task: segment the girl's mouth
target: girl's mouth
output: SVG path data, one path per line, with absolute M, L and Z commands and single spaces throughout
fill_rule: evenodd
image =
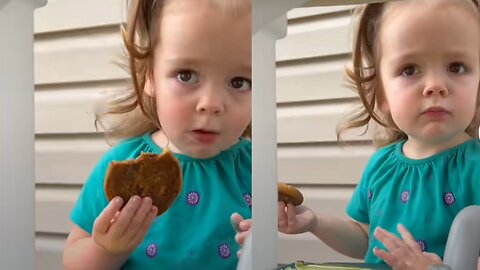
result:
M 424 112 L 423 110 L 422 115 L 433 118 L 442 118 L 448 115 L 449 113 L 449 111 L 448 111 L 442 107 L 429 107 L 431 108 L 427 108 Z
M 207 144 L 215 142 L 219 136 L 219 132 L 206 130 L 199 129 L 197 130 L 193 130 L 192 133 L 195 139 L 202 143 L 207 143 Z

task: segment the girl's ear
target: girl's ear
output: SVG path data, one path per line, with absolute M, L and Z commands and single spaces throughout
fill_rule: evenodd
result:
M 149 96 L 153 98 L 155 97 L 155 86 L 153 78 L 153 74 L 152 74 L 149 72 L 147 72 L 145 77 L 145 81 L 144 92 Z
M 378 107 L 381 112 L 385 114 L 388 114 L 390 112 L 388 103 L 386 99 L 384 98 L 383 93 L 379 98 L 377 102 L 378 102 Z
M 380 81 L 379 85 L 378 83 L 377 94 L 377 98 L 376 102 L 379 109 L 382 113 L 386 114 L 390 113 L 389 105 L 385 95 L 385 93 Z

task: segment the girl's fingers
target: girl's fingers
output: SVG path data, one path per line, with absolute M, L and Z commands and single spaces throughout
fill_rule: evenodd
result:
M 374 236 L 385 246 L 385 248 L 391 252 L 401 249 L 403 245 L 404 247 L 404 243 L 394 235 L 383 229 L 379 227 L 377 227 L 374 232 Z
M 409 246 L 415 249 L 416 250 L 421 251 L 421 249 L 419 245 L 417 243 L 414 238 L 411 234 L 402 224 L 398 224 L 397 227 L 398 232 L 399 232 L 404 242 Z
M 122 236 L 130 223 L 138 208 L 140 207 L 142 200 L 139 196 L 135 195 L 131 197 L 127 203 L 123 208 L 118 218 L 111 228 L 113 234 L 117 236 L 117 237 Z
M 137 236 L 139 236 L 138 240 L 138 244 L 140 244 L 143 240 L 145 235 L 146 235 L 150 228 L 157 215 L 158 210 L 156 206 L 151 206 L 146 216 L 141 225 L 139 230 L 137 232 Z
M 230 218 L 231 224 L 233 228 L 236 232 L 241 231 L 240 226 L 239 227 L 241 220 L 242 222 L 243 218 L 240 214 L 236 213 L 233 213 Z
M 114 216 L 111 220 L 111 224 L 113 224 L 118 218 L 121 212 L 119 211 L 117 211 Z
M 395 265 L 397 260 L 396 259 L 392 254 L 376 247 L 373 250 L 374 255 L 375 255 L 380 258 L 386 263 L 391 266 L 393 266 Z
M 111 200 L 109 204 L 107 206 L 97 218 L 94 223 L 93 230 L 98 233 L 105 234 L 108 230 L 110 226 L 112 220 L 116 215 L 116 214 L 120 209 L 123 204 L 123 200 L 119 197 L 115 197 L 115 198 Z
M 145 220 L 148 216 L 150 209 L 151 211 L 152 205 L 152 199 L 148 197 L 144 197 L 141 202 L 140 206 L 135 213 L 131 220 L 131 221 L 128 226 L 125 233 L 127 237 L 135 237 L 139 231 L 140 231 Z
M 291 227 L 295 225 L 296 221 L 296 208 L 293 204 L 289 203 L 287 205 L 287 223 L 289 227 Z
M 435 253 L 423 252 L 424 255 L 428 258 L 433 261 L 441 262 L 441 258 L 436 254 Z
M 250 219 L 246 219 L 248 220 L 244 220 L 239 223 L 239 227 L 240 231 L 246 231 L 250 229 L 252 222 L 252 220 Z
M 279 228 L 283 228 L 287 226 L 287 218 L 285 208 L 286 207 L 284 202 L 278 202 L 278 226 Z
M 246 239 L 250 233 L 250 231 L 243 231 L 245 232 L 240 232 L 235 235 L 235 241 L 241 246 L 243 245 Z

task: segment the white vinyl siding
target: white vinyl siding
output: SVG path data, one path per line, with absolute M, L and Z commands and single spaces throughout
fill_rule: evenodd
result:
M 277 97 L 278 137 L 278 169 L 279 181 L 295 184 L 305 195 L 305 204 L 316 211 L 347 218 L 345 210 L 355 186 L 358 182 L 366 162 L 374 150 L 367 135 L 358 137 L 362 130 L 349 133 L 346 139 L 355 143 L 347 147 L 337 144 L 335 129 L 340 120 L 351 110 L 355 100 L 354 92 L 346 87 L 344 71 L 350 57 L 352 36 L 351 14 L 353 6 L 340 6 L 336 7 L 315 7 L 294 9 L 288 13 L 288 36 L 277 43 Z M 279 233 L 279 247 L 278 251 L 279 263 L 289 263 L 299 260 L 314 262 L 357 261 L 335 252 L 311 234 L 287 235 Z
M 123 89 L 127 86 L 128 74 L 114 64 L 121 55 L 120 23 L 124 17 L 126 0 L 50 0 L 47 5 L 35 11 L 34 43 L 35 101 L 35 109 L 36 197 L 35 218 L 36 240 L 36 270 L 52 270 L 63 269 L 62 258 L 65 240 L 71 226 L 69 215 L 83 184 L 99 158 L 108 148 L 102 134 L 96 132 L 91 105 L 98 91 Z

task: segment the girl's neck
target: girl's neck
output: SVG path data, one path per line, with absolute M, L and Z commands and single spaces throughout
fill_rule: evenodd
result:
M 181 151 L 167 138 L 162 130 L 158 130 L 153 133 L 152 132 L 151 138 L 154 143 L 158 145 L 161 149 L 165 149 L 167 148 L 174 153 L 181 154 L 185 154 Z
M 402 150 L 404 155 L 408 158 L 413 159 L 421 159 L 429 157 L 451 148 L 455 146 L 459 145 L 473 138 L 464 132 L 462 132 L 453 137 L 448 140 L 436 141 L 432 141 L 415 138 L 409 136 L 408 140 L 405 143 Z

